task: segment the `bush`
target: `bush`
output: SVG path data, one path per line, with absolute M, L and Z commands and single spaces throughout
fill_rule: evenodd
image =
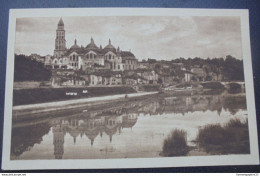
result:
M 199 145 L 199 147 L 202 147 L 207 152 L 213 154 L 246 154 L 250 153 L 249 137 L 248 126 L 248 122 L 242 122 L 241 120 L 237 119 L 231 119 L 227 124 L 222 127 L 221 125 L 217 124 L 212 125 L 208 125 L 201 129 L 200 129 L 196 139 L 196 141 Z
M 188 147 L 186 139 L 187 135 L 186 131 L 177 129 L 173 130 L 170 135 L 164 140 L 163 149 L 162 153 L 160 153 L 164 156 L 181 156 L 186 155 L 189 151 L 189 147 Z

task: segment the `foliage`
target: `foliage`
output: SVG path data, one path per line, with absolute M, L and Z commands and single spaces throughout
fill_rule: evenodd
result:
M 15 55 L 14 74 L 14 81 L 46 81 L 50 79 L 51 77 L 51 71 L 48 69 L 44 67 L 43 63 L 41 63 L 31 59 L 30 58 L 23 55 Z
M 200 129 L 196 140 L 200 147 L 202 147 L 207 152 L 213 154 L 241 154 L 250 153 L 249 138 L 248 123 L 247 121 L 243 122 L 241 120 L 237 119 L 231 119 L 226 125 L 222 126 L 219 124 L 215 124 L 207 125 L 201 129 Z
M 163 146 L 163 150 L 161 154 L 164 156 L 181 156 L 186 155 L 189 151 L 190 150 L 187 144 L 186 138 L 187 134 L 187 132 L 183 130 L 175 129 L 170 134 L 164 141 Z
M 224 59 L 225 58 L 219 58 L 205 59 L 197 57 L 193 58 L 183 59 L 185 58 L 178 58 L 171 61 L 171 63 L 183 63 L 184 67 L 190 69 L 196 65 L 197 66 L 201 68 L 203 67 L 206 72 L 207 73 L 212 72 L 216 73 L 217 77 L 220 73 L 221 74 L 224 76 L 224 80 L 244 80 L 243 61 L 241 60 L 239 60 L 229 55 Z

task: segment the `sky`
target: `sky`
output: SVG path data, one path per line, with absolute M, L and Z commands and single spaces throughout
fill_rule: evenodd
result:
M 170 60 L 182 57 L 185 58 L 192 58 L 196 57 L 207 58 L 223 57 L 230 55 L 238 59 L 242 59 L 241 32 L 240 17 L 209 17 L 205 16 L 201 17 L 161 16 L 135 16 L 93 17 L 62 17 L 65 25 L 67 48 L 70 48 L 74 43 L 75 37 L 79 46 L 86 46 L 90 41 L 92 36 L 97 46 L 105 47 L 110 39 L 113 46 L 117 48 L 119 46 L 121 50 L 130 51 L 135 55 L 138 60 L 146 59 L 148 58 Z M 16 25 L 15 48 L 15 53 L 29 55 L 33 53 L 39 54 L 43 56 L 49 54 L 53 55 L 56 30 L 60 17 L 46 17 L 38 18 L 17 18 Z

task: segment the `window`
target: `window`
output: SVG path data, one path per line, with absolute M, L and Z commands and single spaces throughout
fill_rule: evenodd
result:
M 87 60 L 89 58 L 89 54 L 87 54 Z
M 96 58 L 96 55 L 94 53 L 94 58 Z
M 118 65 L 118 69 L 120 69 L 120 65 Z
M 92 60 L 92 53 L 90 53 L 90 57 Z
M 109 53 L 109 59 L 111 59 L 111 55 Z

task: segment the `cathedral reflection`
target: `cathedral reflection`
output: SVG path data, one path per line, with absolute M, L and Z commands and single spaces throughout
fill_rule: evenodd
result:
M 67 132 L 73 139 L 74 144 L 76 144 L 77 138 L 85 136 L 89 139 L 91 147 L 93 145 L 95 140 L 98 135 L 102 138 L 104 132 L 109 138 L 111 144 L 113 137 L 116 133 L 121 134 L 124 128 L 132 128 L 136 123 L 138 118 L 138 114 L 134 113 L 125 114 L 117 115 L 123 111 L 116 111 L 113 116 L 110 112 L 102 112 L 107 114 L 107 116 L 102 116 L 95 114 L 98 116 L 93 117 L 93 113 L 89 114 L 86 114 L 86 118 L 82 119 L 52 120 L 52 129 L 53 137 L 54 153 L 55 159 L 62 159 L 64 151 L 64 138 Z M 90 115 L 93 118 L 89 118 Z
M 216 112 L 220 117 L 221 111 L 227 111 L 234 115 L 241 109 L 246 110 L 246 100 L 245 96 L 239 96 L 223 93 L 219 95 L 204 95 L 182 96 L 178 97 L 161 95 L 154 97 L 150 97 L 142 100 L 122 102 L 124 103 L 112 104 L 109 106 L 96 108 L 95 110 L 76 110 L 68 112 L 65 116 L 58 117 L 45 123 L 41 123 L 34 125 L 23 125 L 16 128 L 13 122 L 11 148 L 11 155 L 14 159 L 18 157 L 23 153 L 30 150 L 36 143 L 40 144 L 44 135 L 48 134 L 51 129 L 53 136 L 54 155 L 56 159 L 62 159 L 64 152 L 64 143 L 69 141 L 65 141 L 66 134 L 70 135 L 72 144 L 76 144 L 78 139 L 86 136 L 89 141 L 89 145 L 91 146 L 95 145 L 95 141 L 99 135 L 105 141 L 104 135 L 108 136 L 108 142 L 112 143 L 116 134 L 119 135 L 124 133 L 124 129 L 128 128 L 132 129 L 136 125 L 138 118 L 141 114 L 150 116 L 155 115 L 174 114 L 180 113 L 184 115 L 189 112 L 202 111 L 200 112 L 209 111 Z

